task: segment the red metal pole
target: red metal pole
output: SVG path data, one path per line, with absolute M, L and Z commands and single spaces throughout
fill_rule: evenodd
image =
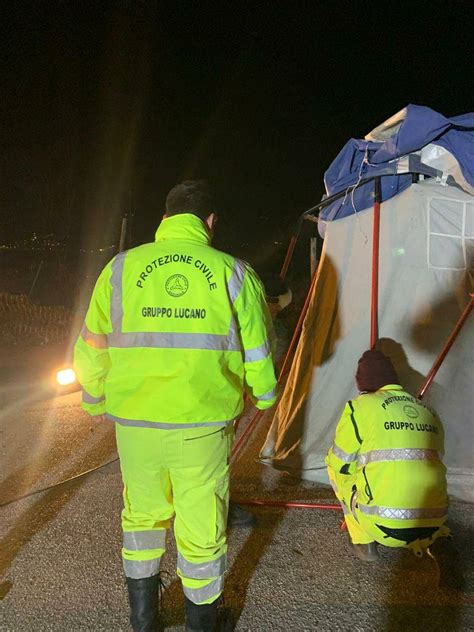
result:
M 280 278 L 284 281 L 292 259 L 295 248 L 301 229 L 306 213 L 303 213 L 299 218 L 296 226 L 294 234 L 291 238 L 280 273 Z
M 455 340 L 473 308 L 474 302 L 474 294 L 470 293 L 470 302 L 466 306 L 448 339 L 444 347 L 438 356 L 428 374 L 424 383 L 417 394 L 417 399 L 422 399 L 430 386 L 434 378 Z
M 374 201 L 373 231 L 372 252 L 372 277 L 371 300 L 371 318 L 370 341 L 370 348 L 373 350 L 378 339 L 378 290 L 379 268 L 379 246 L 380 224 L 380 203 L 381 199 L 380 178 L 375 178 Z
M 239 450 L 247 438 L 253 430 L 258 420 L 263 413 L 261 410 L 257 410 L 253 417 L 237 442 L 234 444 L 231 455 L 231 460 L 234 460 Z
M 285 258 L 282 268 L 280 272 L 280 277 L 283 281 L 286 276 L 293 254 L 297 240 L 297 235 L 291 236 L 291 238 Z
M 309 306 L 312 293 L 316 280 L 318 269 L 317 267 L 312 277 L 307 295 L 296 326 L 292 338 L 285 356 L 278 380 L 278 384 L 280 385 L 285 374 L 290 357 L 297 340 Z
M 329 510 L 342 510 L 342 508 L 339 504 L 331 503 L 317 503 L 307 502 L 285 501 L 279 501 L 251 499 L 238 499 L 232 502 L 234 502 L 240 505 L 265 506 L 291 508 L 305 508 Z

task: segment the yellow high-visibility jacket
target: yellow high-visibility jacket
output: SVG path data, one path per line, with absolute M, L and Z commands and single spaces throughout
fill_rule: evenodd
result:
M 442 424 L 434 412 L 398 385 L 387 385 L 373 393 L 366 393 L 347 403 L 337 427 L 334 442 L 327 455 L 326 462 L 333 471 L 338 494 L 348 503 L 351 499 L 357 502 L 359 510 L 374 523 L 396 528 L 407 528 L 440 524 L 446 519 L 447 503 L 446 469 L 441 460 L 444 450 L 444 436 Z M 357 490 L 352 498 L 354 484 Z
M 210 246 L 208 233 L 203 221 L 191 214 L 182 214 L 163 219 L 157 231 L 155 241 L 118 254 L 102 271 L 95 286 L 83 329 L 75 345 L 74 367 L 83 390 L 83 408 L 93 415 L 105 413 L 112 420 L 124 425 L 150 427 L 179 428 L 197 425 L 225 425 L 239 415 L 243 408 L 244 389 L 259 409 L 271 407 L 276 402 L 276 382 L 272 356 L 273 331 L 262 284 L 249 265 Z

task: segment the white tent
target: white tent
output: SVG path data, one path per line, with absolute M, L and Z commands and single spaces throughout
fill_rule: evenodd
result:
M 369 206 L 326 223 L 323 251 L 308 310 L 289 376 L 261 455 L 263 461 L 310 480 L 327 482 L 324 458 L 333 438 L 336 424 L 346 401 L 357 395 L 354 376 L 358 358 L 369 346 L 373 207 Z M 418 390 L 469 300 L 474 258 L 474 196 L 460 187 L 464 184 L 437 173 L 439 177 L 420 180 L 382 203 L 380 214 L 379 326 L 380 348 L 390 356 L 406 389 L 414 393 Z M 474 388 L 474 317 L 471 313 L 423 400 L 436 409 L 444 424 L 449 494 L 464 500 L 474 501 L 474 433 L 473 428 Z M 448 156 L 452 167 L 453 155 Z

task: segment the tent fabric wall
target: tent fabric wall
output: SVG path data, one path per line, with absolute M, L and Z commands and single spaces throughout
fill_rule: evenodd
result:
M 336 425 L 346 401 L 357 395 L 354 377 L 358 357 L 369 347 L 372 238 L 372 208 L 328 224 L 319 270 L 290 374 L 261 454 L 261 460 L 307 479 L 327 483 L 324 458 L 333 438 Z M 469 299 L 474 238 L 474 198 L 455 187 L 423 181 L 381 205 L 379 296 L 379 331 L 381 349 L 390 356 L 406 389 L 414 393 L 418 390 Z M 474 502 L 473 399 L 474 354 L 473 319 L 471 315 L 437 375 L 424 401 L 436 409 L 445 426 L 449 492 L 456 497 Z

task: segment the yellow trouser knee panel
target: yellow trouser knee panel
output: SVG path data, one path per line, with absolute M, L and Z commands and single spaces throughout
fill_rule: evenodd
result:
M 193 429 L 169 430 L 134 428 L 117 426 L 117 441 L 124 484 L 124 509 L 122 515 L 124 542 L 123 553 L 125 572 L 128 576 L 139 576 L 142 568 L 145 577 L 158 572 L 160 559 L 165 547 L 164 536 L 174 512 L 176 516 L 174 528 L 178 551 L 178 573 L 182 580 L 185 593 L 195 603 L 211 603 L 222 593 L 227 546 L 226 529 L 229 489 L 229 459 L 233 436 L 233 428 L 198 427 Z

